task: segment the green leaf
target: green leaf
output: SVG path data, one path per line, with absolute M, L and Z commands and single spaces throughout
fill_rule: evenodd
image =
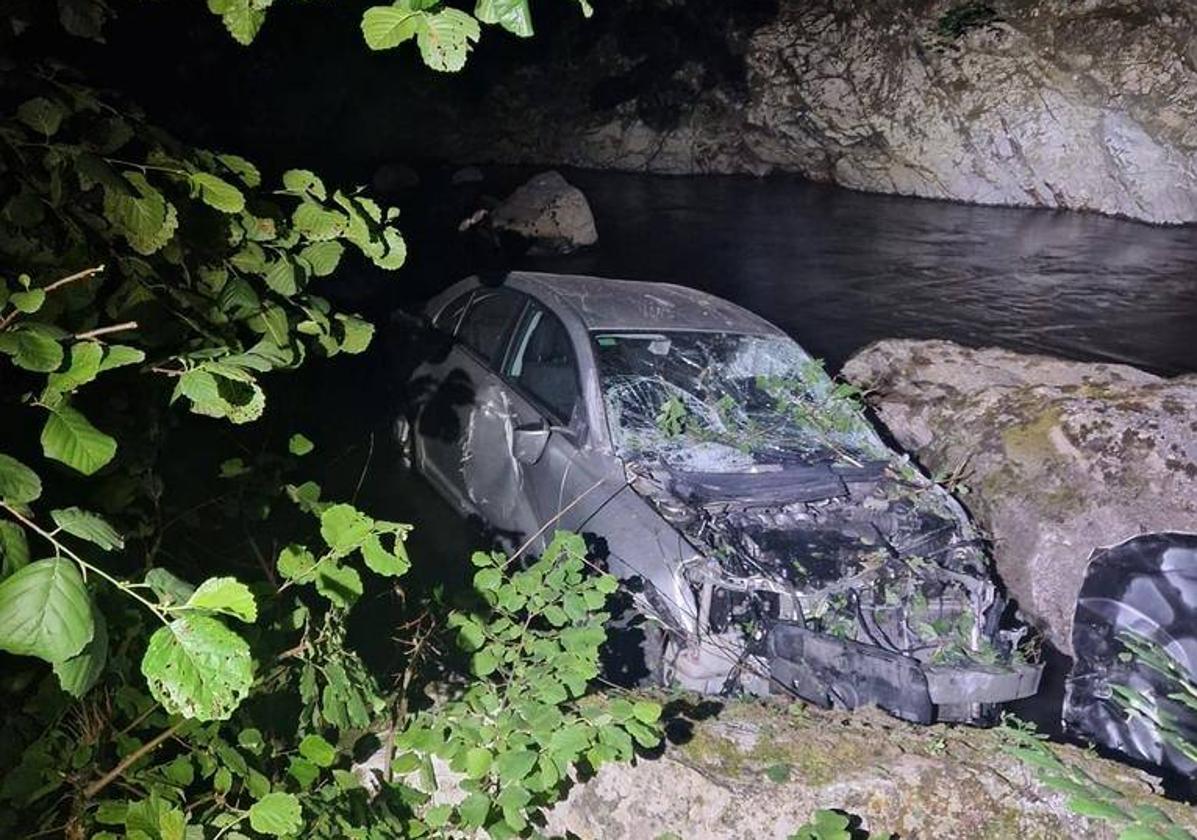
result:
M 652 724 L 659 720 L 662 710 L 660 704 L 649 701 L 638 701 L 633 704 L 633 713 L 634 717 L 646 724 Z
M 310 734 L 303 738 L 298 747 L 300 755 L 307 759 L 317 766 L 324 768 L 330 767 L 336 759 L 336 750 L 331 744 L 318 734 Z
M 104 193 L 104 215 L 120 235 L 124 236 L 134 250 L 143 255 L 149 255 L 161 249 L 173 236 L 178 223 L 175 209 L 157 188 L 150 184 L 141 172 L 127 172 L 122 177 L 133 188 L 126 190 L 107 188 Z
M 54 662 L 53 669 L 63 690 L 74 697 L 79 698 L 85 695 L 95 684 L 103 672 L 108 657 L 108 637 L 106 621 L 102 613 L 93 606 L 94 632 L 91 639 L 78 654 L 68 659 Z
M 318 241 L 330 240 L 343 232 L 347 223 L 346 217 L 340 212 L 326 209 L 317 204 L 305 201 L 296 208 L 292 216 L 292 221 L 294 228 L 309 240 Z
M 364 590 L 360 576 L 354 568 L 326 561 L 319 565 L 315 579 L 315 585 L 318 592 L 338 606 L 349 607 L 360 597 Z
M 292 169 L 283 173 L 282 179 L 285 189 L 294 192 L 308 194 L 320 200 L 326 199 L 327 195 L 325 188 L 320 178 L 310 171 L 302 169 Z
M 42 489 L 41 480 L 35 472 L 16 459 L 0 452 L 0 499 L 9 504 L 20 505 L 31 503 L 41 496 Z
M 26 291 L 15 292 L 10 296 L 9 301 L 17 310 L 25 314 L 32 314 L 38 311 L 44 304 L 46 298 L 45 291 L 40 289 L 30 289 Z
M 202 172 L 190 174 L 190 179 L 194 189 L 204 203 L 224 213 L 239 213 L 245 209 L 245 199 L 241 191 L 231 184 L 215 175 L 209 173 Z
M 109 462 L 115 454 L 117 446 L 113 438 L 95 428 L 81 413 L 66 404 L 52 410 L 40 436 L 44 455 L 65 464 L 85 475 L 91 475 Z
M 402 536 L 395 535 L 394 551 L 387 551 L 382 543 L 380 535 L 373 533 L 366 538 L 361 547 L 361 553 L 367 567 L 377 574 L 384 576 L 395 577 L 401 576 L 409 570 L 411 565 L 407 555 Z
M 248 694 L 253 678 L 250 651 L 245 641 L 218 620 L 205 614 L 184 614 L 154 633 L 142 661 L 141 669 L 148 682 L 151 694 L 170 713 L 200 720 L 226 720 Z
M 42 373 L 46 373 L 56 370 L 62 363 L 64 356 L 62 348 L 58 341 L 41 331 L 30 329 L 14 329 L 0 334 L 0 351 L 12 356 L 14 364 L 26 370 Z
M 233 39 L 243 46 L 250 45 L 265 22 L 266 13 L 262 4 L 253 0 L 209 0 L 209 8 L 213 10 L 219 8 L 223 23 Z
M 67 114 L 66 110 L 56 102 L 43 97 L 37 97 L 21 104 L 17 110 L 17 116 L 20 121 L 32 129 L 48 137 L 54 135 L 58 130 L 63 119 Z
M 535 765 L 538 757 L 536 753 L 528 750 L 513 750 L 499 755 L 495 762 L 495 767 L 499 775 L 500 780 L 505 786 L 524 779 Z
M 295 433 L 290 438 L 288 444 L 288 450 L 292 455 L 301 456 L 307 455 L 314 450 L 314 443 L 301 433 Z
M 472 828 L 477 828 L 482 826 L 486 820 L 490 810 L 490 799 L 483 794 L 475 792 L 468 795 L 458 806 L 458 813 L 465 826 Z
M 0 583 L 0 649 L 19 655 L 35 656 L 50 662 L 66 660 L 78 654 L 94 636 L 95 622 L 89 597 L 79 572 L 73 561 L 60 557 L 34 562 Z
M 261 185 L 261 176 L 259 171 L 253 163 L 240 156 L 231 154 L 218 154 L 216 159 L 238 177 L 244 185 L 252 189 Z
M 277 562 L 277 567 L 281 576 L 297 583 L 308 583 L 314 579 L 316 560 L 312 553 L 302 545 L 293 544 L 285 547 L 281 550 Z
M 344 246 L 339 241 L 332 240 L 328 241 L 310 243 L 300 251 L 299 258 L 307 262 L 313 276 L 322 277 L 330 275 L 336 270 L 344 250 Z
M 245 584 L 232 577 L 218 577 L 205 580 L 195 591 L 186 603 L 187 607 L 230 615 L 246 622 L 253 623 L 257 618 L 257 606 L 253 595 Z
M 474 588 L 483 592 L 496 590 L 502 583 L 503 579 L 502 572 L 497 568 L 492 567 L 481 569 L 475 574 L 473 582 Z
M 321 515 L 321 535 L 330 548 L 339 556 L 343 556 L 359 548 L 370 534 L 373 527 L 373 521 L 349 504 L 337 504 L 325 509 Z
M 490 751 L 481 747 L 472 747 L 465 754 L 465 770 L 468 777 L 472 779 L 481 779 L 488 773 L 493 761 L 493 757 Z
M 72 345 L 70 352 L 71 361 L 66 371 L 59 373 L 51 373 L 47 380 L 47 389 L 64 394 L 71 392 L 95 379 L 101 369 L 101 364 L 104 353 L 102 345 L 93 341 L 81 341 Z
M 425 24 L 417 32 L 417 42 L 424 61 L 432 69 L 444 72 L 455 72 L 464 67 L 472 43 L 480 38 L 480 28 L 477 20 L 465 12 L 451 7 L 443 7 L 439 12 L 425 14 Z
M 393 48 L 415 36 L 422 21 L 423 12 L 404 8 L 398 4 L 394 6 L 378 6 L 369 8 L 364 12 L 361 23 L 361 28 L 364 39 L 370 49 L 380 50 Z
M 287 257 L 282 257 L 268 266 L 264 279 L 270 289 L 283 296 L 290 297 L 299 291 L 296 268 L 293 262 Z
M 498 24 L 508 31 L 520 37 L 530 37 L 534 34 L 528 0 L 478 0 L 474 14 L 479 21 L 486 24 Z
M 30 557 L 27 539 L 23 528 L 14 522 L 0 520 L 0 580 L 4 579 L 28 565 Z
M 274 836 L 285 836 L 297 834 L 303 826 L 301 805 L 297 797 L 289 793 L 272 792 L 266 795 L 253 804 L 249 810 L 250 825 L 257 832 Z
M 51 516 L 57 525 L 67 533 L 88 541 L 107 551 L 124 548 L 124 541 L 118 532 L 100 515 L 77 507 L 51 510 Z
M 336 317 L 343 330 L 343 337 L 340 344 L 340 349 L 346 353 L 355 354 L 363 352 L 369 345 L 373 337 L 374 331 L 373 324 L 358 318 L 338 313 Z
M 143 362 L 145 358 L 144 352 L 135 348 L 123 345 L 107 345 L 104 349 L 104 355 L 99 368 L 99 372 L 104 372 L 116 368 Z

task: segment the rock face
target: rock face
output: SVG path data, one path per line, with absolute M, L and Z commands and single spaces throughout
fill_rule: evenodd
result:
M 491 225 L 496 230 L 510 232 L 534 241 L 536 247 L 543 251 L 562 253 L 596 243 L 598 237 L 593 215 L 585 196 L 579 189 L 568 183 L 559 172 L 549 171 L 535 176 L 518 188 L 491 213 Z
M 547 834 L 599 840 L 681 837 L 691 840 L 787 838 L 810 819 L 815 809 L 839 809 L 857 816 L 871 837 L 896 835 L 907 840 L 950 838 L 1055 840 L 1080 837 L 1109 840 L 1119 836 L 1119 827 L 1076 815 L 1066 805 L 1067 796 L 1044 785 L 1034 769 L 1008 753 L 999 731 L 964 728 L 916 727 L 865 710 L 852 715 L 808 709 L 796 716 L 775 707 L 737 702 L 724 708 L 717 718 L 697 723 L 688 742 L 668 748 L 661 758 L 603 767 L 594 778 L 573 788 L 568 797 L 548 814 Z M 1192 810 L 1152 795 L 1147 776 L 1069 747 L 1052 747 L 1067 765 L 1082 767 L 1091 778 L 1122 792 L 1121 808 L 1156 804 L 1183 828 L 1197 830 Z
M 992 538 L 998 573 L 1023 609 L 1062 651 L 1070 652 L 1073 613 L 1089 556 L 1095 548 L 1113 545 L 1143 532 L 1192 531 L 1197 520 L 1197 376 L 1163 379 L 1127 366 L 1073 362 L 994 349 L 970 349 L 945 341 L 884 340 L 863 349 L 844 366 L 845 377 L 873 391 L 868 398 L 895 437 L 930 473 L 956 478 L 969 490 L 962 499 Z
M 1161 223 L 1197 222 L 1197 8 L 1185 0 L 996 0 L 981 2 L 780 0 L 776 16 L 764 24 L 726 31 L 726 51 L 742 64 L 742 79 L 712 81 L 699 56 L 648 92 L 612 95 L 611 91 L 645 84 L 637 70 L 652 57 L 622 55 L 617 37 L 583 62 L 526 70 L 496 92 L 472 120 L 454 120 L 444 148 L 458 158 L 676 173 L 789 171 L 863 190 L 983 203 L 1085 209 Z

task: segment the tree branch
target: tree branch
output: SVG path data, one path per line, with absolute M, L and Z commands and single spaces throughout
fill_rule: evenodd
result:
M 168 729 L 163 731 L 127 756 L 111 770 L 84 790 L 84 797 L 90 800 L 111 783 L 121 776 L 129 767 L 172 736 L 184 725 L 185 721 L 181 721 Z
M 102 327 L 74 335 L 74 339 L 79 340 L 88 339 L 115 332 L 138 328 L 138 321 L 128 321 L 121 323 Z

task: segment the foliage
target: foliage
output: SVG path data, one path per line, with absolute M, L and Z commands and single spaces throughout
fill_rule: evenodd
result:
M 630 761 L 636 745 L 653 748 L 661 741 L 657 724 L 662 709 L 656 702 L 618 698 L 605 703 L 582 701 L 590 681 L 599 675 L 599 649 L 606 638 L 603 607 L 618 585 L 608 574 L 587 574 L 586 546 L 581 536 L 559 532 L 539 560 L 510 574 L 511 562 L 502 554 L 475 553 L 474 587 L 486 601 L 486 610 L 451 613 L 447 625 L 456 630 L 459 646 L 470 655 L 470 670 L 475 678 L 457 698 L 419 714 L 395 740 L 400 751 L 392 767 L 397 773 L 421 773 L 425 779 L 434 777 L 433 755 L 464 777 L 457 785 L 466 796 L 452 806 L 438 804 L 424 816 L 433 828 L 484 829 L 493 837 L 515 836 L 529 827 L 526 812 L 557 800 L 574 764 L 582 763 L 594 770 L 611 761 Z
M 1033 725 L 1005 714 L 1001 731 L 1007 739 L 1006 751 L 1033 770 L 1041 784 L 1067 796 L 1067 806 L 1073 813 L 1109 824 L 1118 830 L 1120 840 L 1194 840 L 1191 834 L 1171 820 L 1167 814 L 1152 805 L 1135 802 L 1131 796 L 1094 778 L 1082 768 L 1059 758 L 1046 743 L 1047 736 L 1038 733 Z
M 1177 711 L 1190 719 L 1197 715 L 1197 686 L 1188 670 L 1179 663 L 1160 645 L 1132 631 L 1124 631 L 1117 636 L 1125 649 L 1119 656 L 1124 661 L 1137 663 L 1154 672 L 1172 689 L 1161 697 L 1152 692 L 1139 691 L 1131 685 L 1111 684 L 1112 699 L 1127 717 L 1140 717 L 1168 744 L 1192 761 L 1197 762 L 1197 740 L 1193 740 L 1192 725 L 1186 726 Z
M 398 678 L 378 679 L 347 640 L 348 617 L 367 590 L 397 586 L 413 565 L 405 547 L 410 525 L 371 517 L 351 504 L 325 500 L 315 482 L 285 484 L 285 476 L 316 448 L 302 433 L 289 436 L 284 453 L 267 448 L 223 460 L 205 447 L 190 447 L 190 484 L 224 484 L 214 496 L 189 506 L 167 480 L 163 453 L 183 428 L 179 408 L 238 427 L 263 417 L 268 374 L 369 347 L 374 328 L 358 316 L 337 311 L 317 290 L 350 258 L 393 272 L 406 258 L 396 214 L 357 190 L 332 188 L 311 170 L 289 169 L 274 184 L 244 157 L 186 146 L 150 123 L 138 109 L 80 83 L 66 68 L 48 63 L 31 70 L 7 67 L 2 80 L 8 110 L 0 121 L 0 340 L 5 428 L 36 429 L 0 443 L 0 639 L 6 707 L 0 835 L 23 831 L 106 838 L 423 836 L 453 826 L 483 825 L 496 837 L 528 830 L 528 813 L 555 798 L 576 765 L 630 759 L 634 745 L 658 743 L 656 703 L 584 698 L 596 670 L 611 576 L 587 569 L 581 539 L 562 534 L 543 558 L 520 568 L 496 555 L 480 555 L 475 606 L 450 613 L 438 593 L 402 599 L 404 670 Z M 481 0 L 471 14 L 425 0 L 405 0 L 367 11 L 362 27 L 370 46 L 382 49 L 414 39 L 426 63 L 438 70 L 458 70 L 485 23 L 525 36 L 533 31 L 526 1 Z M 429 785 L 408 783 L 404 762 L 428 768 L 434 757 L 464 771 L 459 806 L 431 805 Z M 209 0 L 235 38 L 247 44 L 261 28 L 270 0 Z M 99 0 L 60 0 L 56 11 L 69 34 L 99 39 L 110 8 Z M 381 738 L 388 758 L 377 778 L 353 767 L 354 749 Z M 425 690 L 434 676 L 465 685 L 455 699 L 428 708 Z M 427 654 L 453 644 L 450 635 L 467 646 L 470 673 L 454 674 L 449 660 Z M 202 562 L 176 554 L 181 530 L 201 549 Z M 230 552 L 220 537 L 225 531 L 245 534 Z
M 477 0 L 471 13 L 437 0 L 396 0 L 390 5 L 372 6 L 364 11 L 361 20 L 361 32 L 366 45 L 373 50 L 391 49 L 415 39 L 422 61 L 436 71 L 453 72 L 462 69 L 472 47 L 481 37 L 481 25 L 496 26 L 524 39 L 534 34 L 529 0 Z M 208 0 L 208 9 L 221 17 L 230 35 L 242 45 L 250 45 L 264 24 L 268 10 L 275 0 Z M 587 0 L 576 0 L 584 16 L 589 18 L 594 11 Z

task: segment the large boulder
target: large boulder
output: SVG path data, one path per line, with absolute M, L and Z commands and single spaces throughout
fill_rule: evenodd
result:
M 1075 362 L 996 349 L 972 349 L 944 341 L 884 340 L 859 351 L 845 366 L 842 375 L 869 391 L 869 400 L 894 437 L 930 472 L 959 483 L 964 502 L 991 536 L 998 573 L 1022 608 L 1060 650 L 1071 653 L 1072 619 L 1090 553 L 1143 533 L 1193 530 L 1197 521 L 1197 376 L 1164 379 L 1128 366 Z
M 1073 747 L 1052 745 L 1056 760 L 1034 748 L 1033 765 L 1015 756 L 1005 731 L 942 726 L 920 727 L 889 718 L 874 710 L 850 714 L 756 703 L 730 703 L 715 717 L 698 721 L 657 759 L 641 759 L 634 765 L 606 764 L 594 777 L 572 789 L 566 799 L 549 812 L 546 833 L 595 840 L 683 837 L 687 840 L 786 840 L 819 809 L 840 809 L 857 817 L 871 838 L 895 835 L 906 840 L 952 838 L 1053 840 L 1084 837 L 1099 840 L 1154 834 L 1121 835 L 1126 824 L 1088 819 L 1069 806 L 1062 779 L 1089 779 L 1095 792 L 1106 786 L 1108 804 L 1129 813 L 1137 806 L 1156 806 L 1180 827 L 1197 832 L 1197 819 L 1191 809 L 1154 794 L 1150 777 Z M 1040 769 L 1058 760 L 1062 763 L 1049 773 Z M 1054 775 L 1055 789 L 1045 781 Z
M 780 0 L 775 16 L 726 23 L 706 4 L 695 4 L 690 25 L 702 38 L 666 31 L 651 51 L 637 52 L 648 40 L 608 36 L 581 61 L 567 49 L 568 62 L 518 70 L 467 118 L 414 121 L 423 132 L 431 124 L 448 133 L 436 143 L 444 153 L 463 159 L 681 173 L 789 171 L 863 190 L 994 204 L 1086 209 L 1162 223 L 1197 222 L 1197 7 L 1184 0 L 991 0 L 985 3 L 920 0 L 850 3 L 845 0 Z M 653 74 L 644 71 L 662 50 L 673 56 Z M 412 140 L 427 149 L 426 134 Z M 633 16 L 628 28 L 644 26 Z
M 533 241 L 534 247 L 541 251 L 564 253 L 597 242 L 598 237 L 593 215 L 585 195 L 556 171 L 548 171 L 535 176 L 519 187 L 490 214 L 492 229 L 513 233 Z

